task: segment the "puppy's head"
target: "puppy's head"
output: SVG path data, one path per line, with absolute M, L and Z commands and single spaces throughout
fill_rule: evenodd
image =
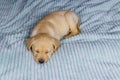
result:
M 60 41 L 46 34 L 40 34 L 35 36 L 34 36 L 30 38 L 27 40 L 27 44 L 28 50 L 32 51 L 34 56 L 35 61 L 37 61 L 39 63 L 43 63 L 48 61 L 51 56 L 52 53 L 56 51 L 57 51 L 58 48 L 60 44 Z

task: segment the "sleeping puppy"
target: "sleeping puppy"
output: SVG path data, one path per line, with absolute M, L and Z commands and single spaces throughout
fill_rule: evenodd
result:
M 60 40 L 64 38 L 68 38 L 77 34 L 80 33 L 80 29 L 79 28 L 80 24 L 80 20 L 79 18 L 74 12 L 66 10 L 61 10 L 63 11 L 57 11 L 50 13 L 50 14 L 39 21 L 33 30 L 33 31 L 30 38 L 28 39 L 27 40 L 27 44 L 28 50 L 32 51 L 35 61 L 39 62 L 37 63 L 42 63 L 47 62 L 50 58 L 52 53 L 53 53 L 58 50 L 58 48 L 60 45 Z

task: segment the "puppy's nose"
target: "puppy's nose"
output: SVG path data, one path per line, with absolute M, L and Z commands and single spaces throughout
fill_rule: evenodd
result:
M 44 61 L 45 60 L 41 59 L 39 61 L 40 65 L 42 63 L 44 63 Z

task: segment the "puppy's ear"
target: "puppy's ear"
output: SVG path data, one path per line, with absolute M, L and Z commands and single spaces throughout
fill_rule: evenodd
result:
M 30 49 L 32 52 L 32 38 L 30 38 L 26 40 L 26 44 L 29 51 Z
M 54 38 L 53 41 L 53 50 L 54 52 L 58 50 L 58 48 L 60 45 L 60 40 L 58 40 Z

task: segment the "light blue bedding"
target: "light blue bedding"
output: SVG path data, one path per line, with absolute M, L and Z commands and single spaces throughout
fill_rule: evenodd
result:
M 0 80 L 120 80 L 120 0 L 0 0 Z M 74 11 L 78 14 L 81 19 L 81 23 L 82 23 L 80 27 L 82 32 L 78 35 L 68 39 L 62 41 L 62 44 L 58 51 L 51 58 L 47 63 L 43 64 L 37 64 L 33 59 L 32 53 L 27 50 L 25 41 L 29 36 L 33 28 L 37 22 L 42 17 L 46 15 L 50 12 L 57 10 L 62 10 L 60 9 L 65 10 L 65 9 Z

